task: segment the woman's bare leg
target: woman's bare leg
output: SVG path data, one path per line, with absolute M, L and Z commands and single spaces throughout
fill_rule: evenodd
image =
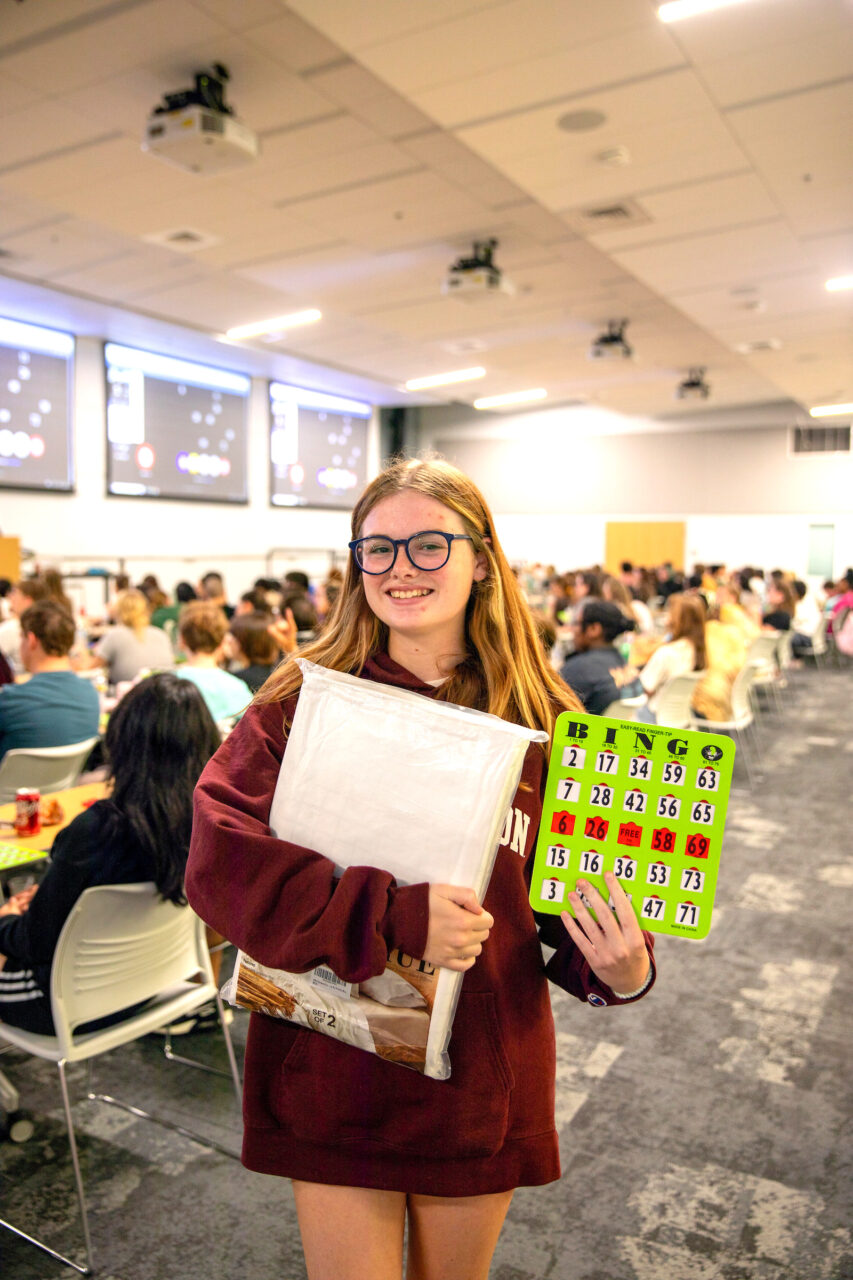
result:
M 404 1193 L 293 1181 L 294 1196 L 309 1280 L 401 1280 L 406 1197 Z
M 406 1280 L 487 1280 L 492 1256 L 514 1192 L 508 1192 L 460 1198 L 449 1198 L 413 1195 L 407 1197 L 409 1220 L 408 1260 Z

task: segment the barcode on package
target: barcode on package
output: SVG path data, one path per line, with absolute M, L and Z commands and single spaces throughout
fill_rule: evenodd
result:
M 328 966 L 317 966 L 311 973 L 311 983 L 315 988 L 326 990 L 343 998 L 350 998 L 353 984 L 343 981 Z

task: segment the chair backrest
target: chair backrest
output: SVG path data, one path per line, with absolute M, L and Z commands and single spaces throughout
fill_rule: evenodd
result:
M 6 803 L 14 799 L 18 787 L 33 786 L 45 794 L 63 790 L 74 785 L 82 770 L 88 757 L 98 740 L 96 736 L 80 742 L 58 747 L 14 748 L 6 752 L 0 765 L 0 803 Z
M 662 686 L 655 698 L 655 709 L 658 723 L 676 729 L 689 727 L 692 722 L 691 703 L 697 682 L 707 674 L 705 669 L 673 677 Z
M 163 900 L 152 881 L 134 884 L 97 886 L 84 890 L 65 921 L 54 956 L 51 979 L 51 1001 L 57 1038 L 63 1051 L 69 1050 L 75 1027 L 113 1014 L 162 993 L 165 989 L 200 975 L 204 981 L 212 981 L 209 953 L 205 944 L 203 923 L 188 906 L 181 907 Z
M 732 718 L 737 722 L 745 725 L 751 723 L 754 717 L 750 697 L 750 690 L 755 680 L 755 667 L 747 661 L 735 677 L 731 689 Z
M 776 663 L 777 647 L 781 633 L 773 631 L 763 633 L 757 636 L 751 641 L 746 654 L 746 662 L 762 664 L 767 662 Z

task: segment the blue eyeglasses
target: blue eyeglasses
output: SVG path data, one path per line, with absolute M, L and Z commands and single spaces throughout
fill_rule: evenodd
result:
M 453 540 L 473 541 L 469 535 L 452 534 L 441 531 L 423 531 L 402 539 L 394 539 L 382 534 L 377 534 L 350 541 L 348 545 L 359 569 L 368 574 L 379 575 L 389 571 L 395 564 L 399 548 L 404 547 L 409 561 L 415 568 L 429 572 L 442 568 L 450 557 Z

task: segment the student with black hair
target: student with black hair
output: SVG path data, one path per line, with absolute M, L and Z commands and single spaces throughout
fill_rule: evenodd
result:
M 560 674 L 583 702 L 585 711 L 601 715 L 611 703 L 621 699 L 642 696 L 643 692 L 636 670 L 626 665 L 624 658 L 612 643 L 621 634 L 635 629 L 636 621 L 627 617 L 615 603 L 593 599 L 586 602 L 578 618 L 573 625 L 574 651 L 562 666 Z
M 105 741 L 112 781 L 110 796 L 95 803 L 55 837 L 48 870 L 39 886 L 22 891 L 0 907 L 0 1021 L 41 1034 L 54 1034 L 50 995 L 51 966 L 58 939 L 69 913 L 84 890 L 95 885 L 154 881 L 164 899 L 184 904 L 184 875 L 191 833 L 193 789 L 206 762 L 220 745 L 220 734 L 197 687 L 169 672 L 147 677 L 127 693 L 110 718 Z

